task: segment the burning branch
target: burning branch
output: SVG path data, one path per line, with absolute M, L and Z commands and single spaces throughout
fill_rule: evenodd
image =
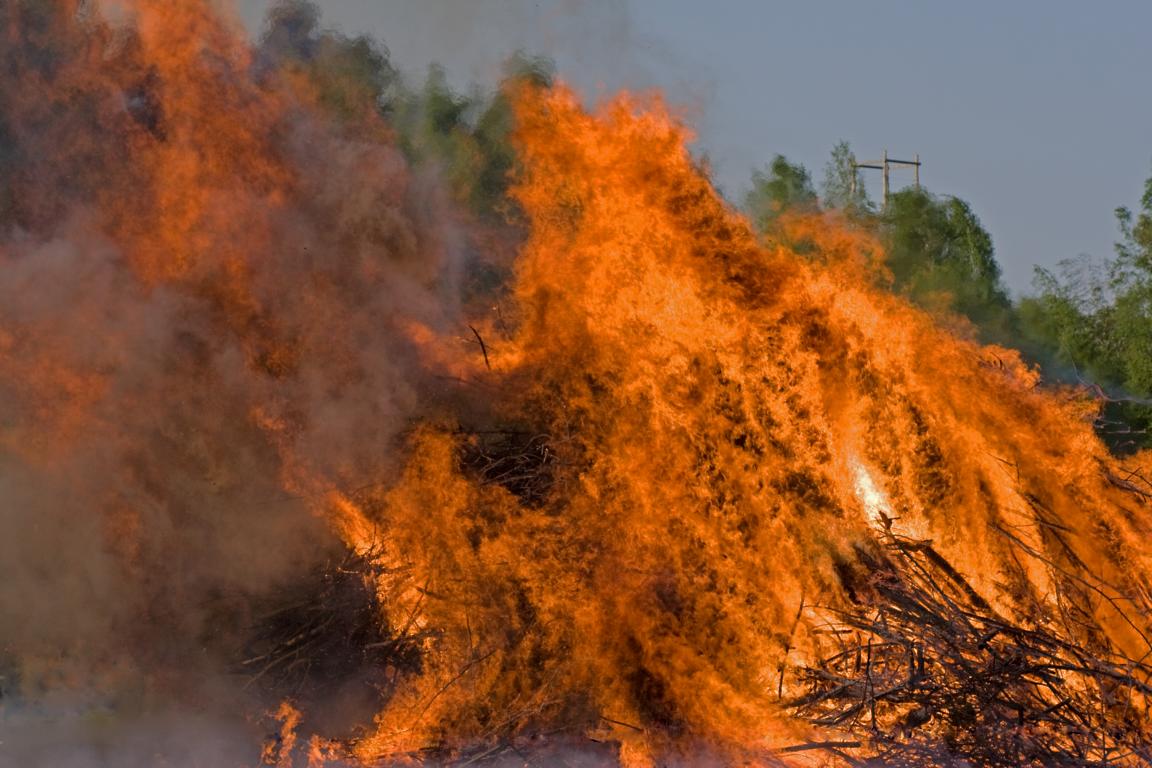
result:
M 842 650 L 801 671 L 808 692 L 789 702 L 790 709 L 814 724 L 859 734 L 868 751 L 885 765 L 930 766 L 953 760 L 991 766 L 1063 766 L 1144 765 L 1152 756 L 1149 704 L 1152 700 L 1152 667 L 1143 659 L 1131 659 L 1069 639 L 1069 635 L 1038 621 L 1028 627 L 1007 619 L 991 609 L 959 573 L 928 543 L 886 534 L 881 558 L 860 552 L 872 569 L 873 598 L 855 608 L 832 612 L 840 638 L 849 638 Z
M 385 698 L 397 674 L 418 664 L 416 649 L 421 639 L 412 632 L 413 622 L 401 628 L 383 627 L 376 587 L 386 570 L 372 552 L 358 553 L 348 551 L 342 559 L 314 572 L 311 577 L 282 590 L 267 601 L 275 607 L 256 619 L 239 671 L 247 677 L 247 687 L 258 687 L 279 696 L 309 701 L 321 698 L 347 681 L 360 677 L 377 687 L 377 699 Z

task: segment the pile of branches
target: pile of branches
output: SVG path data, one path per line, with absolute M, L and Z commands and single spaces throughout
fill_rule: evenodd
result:
M 1152 642 L 1144 659 L 1128 659 L 1112 651 L 1102 633 L 1092 633 L 1088 617 L 1009 619 L 995 611 L 930 542 L 904 538 L 887 526 L 873 545 L 856 548 L 858 567 L 844 581 L 855 601 L 848 606 L 817 607 L 830 621 L 821 630 L 834 640 L 835 652 L 799 671 L 803 693 L 786 704 L 795 715 L 838 735 L 835 740 L 796 746 L 784 751 L 820 750 L 851 766 L 1061 766 L 1069 768 L 1152 765 Z M 275 608 L 257 620 L 242 668 L 253 684 L 305 704 L 335 693 L 350 680 L 373 687 L 375 699 L 364 712 L 380 711 L 402 675 L 420 670 L 421 637 L 409 627 L 387 627 L 374 586 L 385 576 L 376 553 L 348 554 L 274 599 Z M 459 459 L 461 468 L 482 483 L 502 486 L 528 506 L 540 506 L 557 493 L 564 442 L 538 432 L 510 430 L 463 431 Z M 512 740 L 459 754 L 459 764 L 481 764 L 546 752 L 551 746 Z M 1068 612 L 1091 598 L 1068 593 Z M 1116 600 L 1096 587 L 1100 599 Z
M 928 542 L 906 539 L 887 532 L 881 553 L 857 552 L 871 574 L 868 598 L 850 610 L 826 609 L 833 622 L 824 630 L 837 639 L 838 651 L 801 672 L 807 693 L 789 703 L 794 712 L 816 725 L 851 734 L 851 740 L 799 746 L 793 749 L 822 749 L 853 765 L 918 766 L 959 765 L 1002 766 L 1120 766 L 1152 764 L 1152 665 L 1100 649 L 1096 641 L 1077 642 L 1038 623 L 1026 627 L 1001 618 Z
M 509 429 L 460 431 L 465 438 L 460 459 L 463 469 L 483 483 L 499 485 L 517 497 L 528 508 L 537 508 L 543 505 L 553 490 L 556 482 L 557 456 L 554 445 L 555 441 L 551 436 L 533 431 Z
M 378 552 L 345 552 L 342 559 L 327 563 L 306 577 L 267 597 L 266 610 L 255 618 L 239 669 L 255 684 L 281 697 L 304 698 L 351 679 L 369 677 L 371 672 L 387 668 L 393 683 L 398 675 L 418 668 L 420 639 L 407 627 L 388 628 L 383 621 L 376 588 L 385 572 Z M 554 488 L 556 462 L 552 437 L 535 432 L 511 429 L 461 431 L 460 466 L 480 482 L 502 486 L 529 507 L 542 504 Z
M 286 586 L 267 598 L 267 610 L 255 617 L 238 670 L 248 678 L 248 683 L 279 699 L 289 698 L 300 702 L 321 701 L 350 684 L 367 687 L 375 705 L 387 698 L 400 675 L 419 667 L 419 638 L 412 635 L 411 628 L 389 628 L 383 620 L 376 587 L 384 570 L 377 553 L 346 551 L 342 557 L 315 569 L 308 577 Z

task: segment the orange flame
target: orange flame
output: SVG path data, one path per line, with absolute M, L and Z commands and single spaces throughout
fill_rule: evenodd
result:
M 498 726 L 489 712 L 605 724 L 641 765 L 663 739 L 762 747 L 799 731 L 778 708 L 778 679 L 784 666 L 819 657 L 821 612 L 804 606 L 848 604 L 843 572 L 879 526 L 932 541 L 998 612 L 1016 618 L 1059 612 L 1061 595 L 1084 594 L 1079 578 L 1116 585 L 1122 593 L 1147 595 L 1147 497 L 1120 487 L 1117 467 L 1094 436 L 1082 405 L 1043 392 L 1015 352 L 955 340 L 914 309 L 867 286 L 879 244 L 828 219 L 793 220 L 789 237 L 816 244 L 824 265 L 758 245 L 746 224 L 717 197 L 684 148 L 686 133 L 655 103 L 621 97 L 589 116 L 568 91 L 520 95 L 518 141 L 526 169 L 514 194 L 532 220 L 532 232 L 518 263 L 515 295 L 520 323 L 514 337 L 489 344 L 504 419 L 552 434 L 563 481 L 541 509 L 527 506 L 499 488 L 462 477 L 449 435 L 421 432 L 400 485 L 379 498 L 380 524 L 428 598 L 422 610 L 433 637 L 424 674 L 378 718 L 377 735 L 360 746 L 365 759 L 447 739 L 482 739 Z M 1088 599 L 1082 632 L 1136 658 L 1148 653 L 1147 624 L 1110 600 Z

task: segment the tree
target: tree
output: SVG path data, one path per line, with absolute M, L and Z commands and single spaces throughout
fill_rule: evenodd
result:
M 475 213 L 483 215 L 503 215 L 509 202 L 506 194 L 516 159 L 510 136 L 513 126 L 512 91 L 519 86 L 546 87 L 552 83 L 554 66 L 549 59 L 528 56 L 519 51 L 506 61 L 501 85 L 489 95 L 475 89 L 466 95 L 455 92 L 448 83 L 444 72 L 439 66 L 433 65 L 422 89 L 408 94 L 397 111 L 396 120 L 404 150 L 415 164 L 432 164 L 447 179 L 454 194 Z
M 1037 294 L 1020 301 L 1020 318 L 1026 340 L 1057 378 L 1082 380 L 1085 376 L 1101 386 L 1112 400 L 1105 406 L 1103 435 L 1116 448 L 1152 447 L 1149 431 L 1152 426 L 1152 177 L 1146 183 L 1138 214 L 1123 206 L 1115 211 L 1121 237 L 1115 246 L 1116 255 L 1112 260 L 1095 261 L 1086 257 L 1061 263 L 1056 271 L 1037 269 L 1034 285 Z
M 850 214 L 871 212 L 873 208 L 856 167 L 856 158 L 847 141 L 840 141 L 833 148 L 830 159 L 826 166 L 822 188 L 824 207 L 842 210 Z
M 776 221 L 783 212 L 790 210 L 813 212 L 818 210 L 818 200 L 808 172 L 802 165 L 790 163 L 783 155 L 777 154 L 769 165 L 763 169 L 754 170 L 752 176 L 752 187 L 745 197 L 744 208 L 750 219 L 762 233 L 772 231 Z
M 892 289 L 941 317 L 965 316 L 974 326 L 983 341 L 1007 343 L 1015 339 L 1015 321 L 1012 303 L 1003 285 L 991 238 L 967 202 L 951 196 L 937 197 L 920 188 L 902 190 L 890 195 L 885 210 L 877 212 L 864 189 L 849 143 L 841 141 L 833 149 L 825 171 L 823 187 L 825 206 L 841 210 L 860 226 L 874 232 L 885 248 L 886 263 L 892 274 Z
M 390 61 L 387 47 L 367 36 L 350 37 L 320 28 L 320 11 L 311 0 L 279 0 L 268 12 L 260 49 L 264 66 L 297 74 L 310 85 L 318 102 L 333 118 L 353 126 L 372 116 L 384 117 L 397 134 L 399 146 L 414 166 L 433 167 L 459 201 L 479 215 L 500 215 L 506 210 L 508 182 L 516 161 L 511 143 L 512 111 L 509 93 L 513 85 L 549 86 L 555 69 L 549 60 L 516 53 L 506 62 L 502 86 L 487 94 L 475 88 L 464 94 L 453 89 L 442 67 L 432 64 L 421 88 L 407 88 Z
M 886 208 L 879 217 L 887 253 L 887 263 L 893 275 L 895 289 L 929 309 L 962 314 L 975 324 L 982 340 L 1006 343 L 1014 336 L 1012 303 L 1003 285 L 991 238 L 967 203 L 955 197 L 937 197 L 920 188 L 910 188 L 891 194 Z
M 399 74 L 391 63 L 387 49 L 369 36 L 348 37 L 338 33 L 319 29 L 320 13 L 315 4 L 306 0 L 279 0 L 268 12 L 260 50 L 266 64 L 303 75 L 313 86 L 319 103 L 338 119 L 351 122 L 373 113 L 384 114 L 390 111 L 400 89 Z
M 1131 210 L 1121 207 L 1116 212 L 1122 238 L 1116 245 L 1117 257 L 1110 275 L 1110 288 L 1116 297 L 1113 308 L 1116 339 L 1115 347 L 1123 363 L 1124 386 L 1144 396 L 1152 395 L 1152 177 L 1145 182 L 1140 211 L 1134 222 Z

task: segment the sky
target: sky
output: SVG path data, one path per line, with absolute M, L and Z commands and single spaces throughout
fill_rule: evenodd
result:
M 1152 65 L 1152 2 L 1129 0 L 1092 3 L 1063 0 L 972 0 L 962 3 L 910 1 L 620 0 L 320 0 L 325 25 L 350 34 L 371 34 L 387 45 L 395 64 L 417 81 L 433 60 L 442 63 L 457 86 L 493 84 L 504 56 L 517 49 L 554 58 L 561 76 L 592 100 L 622 89 L 660 88 L 697 133 L 696 152 L 708 155 L 716 182 L 732 200 L 740 200 L 753 170 L 779 153 L 806 166 L 818 183 L 832 145 L 847 139 L 859 158 L 922 156 L 922 183 L 934 193 L 955 195 L 969 202 L 993 237 L 1006 282 L 1016 295 L 1029 289 L 1035 265 L 1049 267 L 1077 255 L 1111 256 L 1116 230 L 1113 210 L 1120 205 L 1137 206 L 1145 178 L 1152 174 L 1152 100 L 1143 95 Z M 241 14 L 255 35 L 268 0 L 238 0 Z M 910 172 L 894 170 L 893 186 L 911 182 Z M 878 196 L 879 178 L 869 178 L 869 188 Z

